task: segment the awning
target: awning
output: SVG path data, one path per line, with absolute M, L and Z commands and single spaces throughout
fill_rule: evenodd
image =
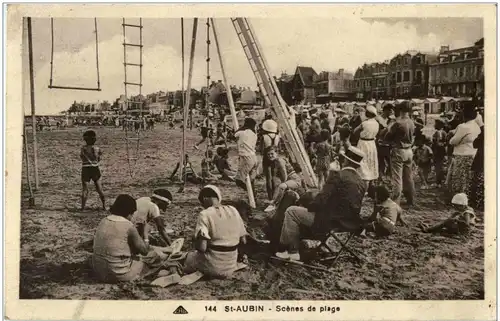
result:
M 421 104 L 424 102 L 423 100 L 414 98 L 415 99 L 411 99 L 411 101 L 412 103 Z
M 465 101 L 472 101 L 472 98 L 470 97 L 459 97 L 455 98 L 452 98 L 450 101 L 460 102 Z
M 440 100 L 440 102 L 449 102 L 453 100 L 455 98 L 451 97 L 442 97 Z
M 424 103 L 435 103 L 439 102 L 439 99 L 433 98 L 426 98 L 424 101 Z

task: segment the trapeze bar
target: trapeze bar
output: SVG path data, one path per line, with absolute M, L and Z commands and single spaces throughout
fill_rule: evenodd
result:
M 124 43 L 122 44 L 125 46 L 139 47 L 141 48 L 144 46 L 140 44 Z
M 47 87 L 50 89 L 59 89 L 74 90 L 91 91 L 101 91 L 101 88 L 97 88 L 79 87 L 62 86 L 58 86 L 50 85 Z
M 143 26 L 139 25 L 129 24 L 121 24 L 126 27 L 130 27 L 141 28 L 142 30 Z

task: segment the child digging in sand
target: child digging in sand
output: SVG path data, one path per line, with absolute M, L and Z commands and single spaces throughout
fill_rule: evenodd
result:
M 453 207 L 455 211 L 450 217 L 442 222 L 430 227 L 423 223 L 420 224 L 421 230 L 426 233 L 435 233 L 446 232 L 452 234 L 467 234 L 475 224 L 475 216 L 474 212 L 472 208 L 468 206 L 468 199 L 466 193 L 457 193 L 453 198 L 451 202 Z
M 397 223 L 401 223 L 404 227 L 407 225 L 402 218 L 402 210 L 400 206 L 390 199 L 390 194 L 388 189 L 385 186 L 381 185 L 375 188 L 375 204 L 373 213 L 370 218 L 369 223 L 365 226 L 365 230 L 361 233 L 364 237 L 367 232 L 373 232 L 378 236 L 387 236 L 395 232 Z
M 82 170 L 81 175 L 82 185 L 81 210 L 84 210 L 88 197 L 89 190 L 88 189 L 88 184 L 93 181 L 102 203 L 102 208 L 106 211 L 105 198 L 104 194 L 102 191 L 102 187 L 100 179 L 101 177 L 101 172 L 99 166 L 102 154 L 100 148 L 94 145 L 96 141 L 96 133 L 92 130 L 84 132 L 83 138 L 86 143 L 86 145 L 81 148 L 80 156 L 82 163 Z

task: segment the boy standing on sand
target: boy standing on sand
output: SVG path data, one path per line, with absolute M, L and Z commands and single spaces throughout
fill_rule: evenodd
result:
M 101 175 L 99 164 L 102 154 L 100 148 L 94 145 L 96 141 L 96 134 L 93 130 L 89 130 L 84 133 L 83 138 L 86 143 L 86 145 L 81 148 L 80 156 L 82 163 L 82 170 L 81 175 L 82 185 L 81 210 L 84 210 L 88 197 L 89 190 L 88 189 L 88 185 L 91 180 L 93 181 L 102 203 L 102 208 L 106 211 L 105 201 L 105 197 L 102 191 L 102 187 L 100 179 Z
M 239 160 L 238 172 L 235 179 L 237 186 L 245 190 L 246 190 L 246 183 L 245 183 L 247 175 L 249 176 L 252 183 L 252 189 L 254 186 L 254 182 L 258 166 L 256 152 L 257 134 L 255 133 L 256 129 L 256 121 L 252 118 L 246 118 L 242 127 L 236 131 L 235 136 L 237 141 Z

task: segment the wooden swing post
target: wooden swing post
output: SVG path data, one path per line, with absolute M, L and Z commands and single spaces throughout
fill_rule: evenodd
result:
M 223 56 L 221 54 L 215 22 L 213 18 L 211 18 L 212 27 L 213 31 L 214 39 L 221 68 L 221 72 L 226 90 L 228 101 L 233 122 L 233 128 L 239 128 L 238 121 L 235 109 L 234 102 L 232 95 L 232 91 L 227 80 L 227 78 L 224 66 L 225 65 Z M 246 186 L 249 200 L 249 204 L 252 208 L 256 208 L 256 204 L 255 202 L 252 184 L 249 176 L 247 174 L 246 181 Z
M 182 144 L 181 152 L 180 171 L 181 179 L 184 185 L 186 183 L 185 179 L 184 170 L 184 158 L 186 151 L 186 143 L 185 139 L 186 133 L 188 112 L 191 101 L 191 91 L 192 79 L 194 63 L 194 58 L 196 43 L 196 38 L 198 22 L 198 18 L 194 18 L 192 36 L 190 55 L 189 69 L 188 74 L 188 79 L 186 91 L 186 98 L 184 103 L 183 116 Z M 183 57 L 184 60 L 184 54 Z
M 35 183 L 35 190 L 38 190 L 39 186 L 38 166 L 38 162 L 37 151 L 38 151 L 37 144 L 37 126 L 36 117 L 35 98 L 34 79 L 33 56 L 32 26 L 32 22 L 31 17 L 27 17 L 27 33 L 28 39 L 29 61 L 30 85 L 30 92 L 31 114 L 32 119 L 33 145 L 33 152 Z

